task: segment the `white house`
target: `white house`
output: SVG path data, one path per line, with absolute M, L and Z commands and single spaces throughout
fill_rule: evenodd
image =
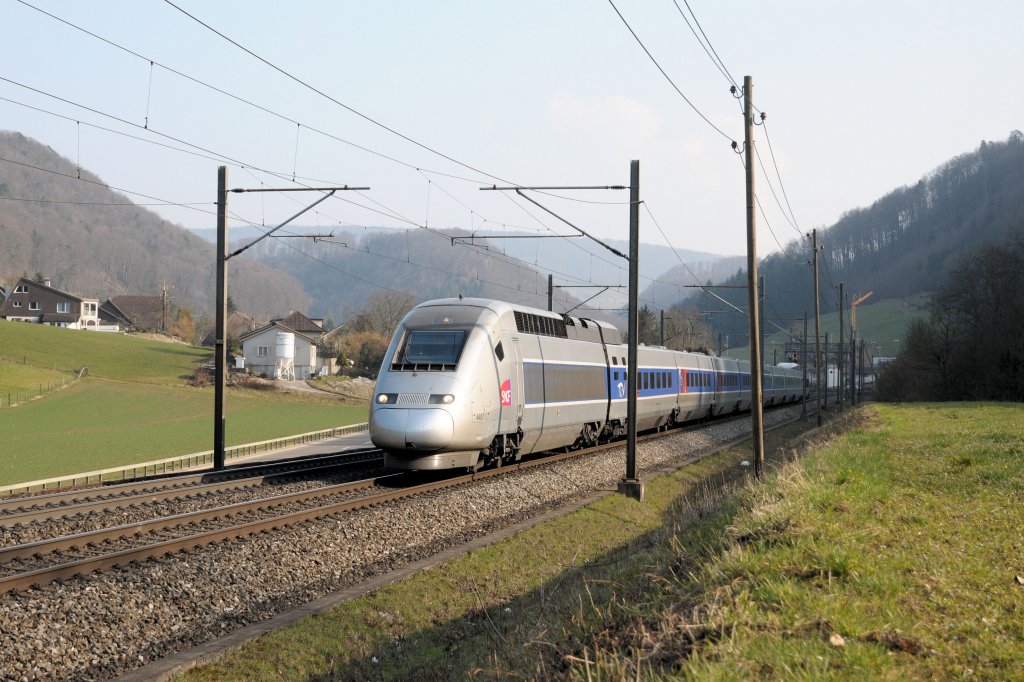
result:
M 314 338 L 275 321 L 240 337 L 246 366 L 254 374 L 265 374 L 268 378 L 304 380 L 309 378 L 318 370 L 317 351 Z

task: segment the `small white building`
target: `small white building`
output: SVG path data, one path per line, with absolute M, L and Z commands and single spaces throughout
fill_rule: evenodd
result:
M 308 379 L 319 370 L 316 343 L 315 339 L 275 321 L 240 337 L 246 365 L 251 373 L 274 379 L 303 380 Z

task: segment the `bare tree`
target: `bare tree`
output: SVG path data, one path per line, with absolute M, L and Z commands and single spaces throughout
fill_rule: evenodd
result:
M 385 337 L 390 338 L 394 331 L 405 315 L 417 302 L 413 295 L 402 292 L 386 291 L 373 293 L 369 296 L 365 310 L 357 316 L 357 320 L 353 325 L 356 331 L 366 331 Z

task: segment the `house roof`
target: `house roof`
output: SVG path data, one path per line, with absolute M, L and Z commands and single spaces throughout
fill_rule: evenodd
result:
M 299 311 L 292 311 L 285 318 L 273 320 L 273 322 L 279 322 L 292 330 L 309 334 L 315 334 L 319 335 L 325 332 L 321 322 L 320 324 L 312 320 Z
M 123 295 L 110 298 L 103 306 L 110 312 L 112 317 L 123 317 L 125 322 L 139 329 L 156 330 L 160 329 L 163 321 L 163 298 L 159 296 L 143 296 Z M 171 324 L 175 309 L 174 305 L 169 305 L 167 324 Z
M 122 324 L 130 327 L 133 323 L 129 316 L 114 303 L 109 299 L 99 306 L 99 317 L 105 321 L 113 322 Z
M 82 298 L 50 286 L 46 285 L 24 276 L 20 277 L 16 286 L 23 284 L 32 287 L 36 287 L 70 299 L 78 302 L 82 302 Z M 15 289 L 11 289 L 12 293 Z
M 264 326 L 240 336 L 238 340 L 243 342 L 248 339 L 263 333 L 276 327 L 285 332 L 291 332 L 304 339 L 314 345 L 317 341 L 316 337 L 291 328 L 275 320 Z

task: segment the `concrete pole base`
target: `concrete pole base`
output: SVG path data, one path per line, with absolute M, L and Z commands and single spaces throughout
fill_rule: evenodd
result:
M 639 479 L 623 479 L 618 484 L 618 493 L 642 502 L 644 495 L 644 485 Z

